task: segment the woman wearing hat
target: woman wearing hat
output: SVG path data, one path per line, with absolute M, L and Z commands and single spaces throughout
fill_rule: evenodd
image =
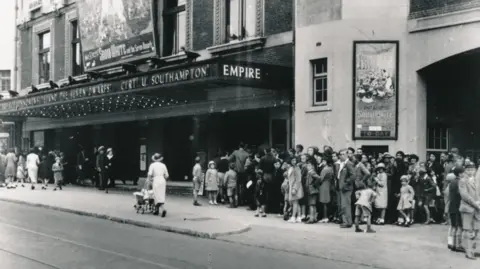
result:
M 161 217 L 165 217 L 167 212 L 163 207 L 165 202 L 166 190 L 166 181 L 169 176 L 168 171 L 166 166 L 163 162 L 163 157 L 160 153 L 155 153 L 152 157 L 152 162 L 149 167 L 148 174 L 148 180 L 152 182 L 154 196 L 156 208 L 154 214 L 158 215 L 161 209 L 162 213 Z
M 38 149 L 36 148 L 32 148 L 26 158 L 26 167 L 28 172 L 28 176 L 31 183 L 31 190 L 35 189 L 35 184 L 37 183 L 38 177 L 38 169 L 40 162 L 40 160 L 38 154 L 37 155 Z
M 387 180 L 386 167 L 384 163 L 379 163 L 375 169 L 377 175 L 375 179 L 376 185 L 377 196 L 375 200 L 375 208 L 380 211 L 380 216 L 377 220 L 377 224 L 381 225 L 385 225 L 385 214 L 388 203 L 388 191 Z

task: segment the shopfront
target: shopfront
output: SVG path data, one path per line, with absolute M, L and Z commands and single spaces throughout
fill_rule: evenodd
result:
M 114 149 L 124 171 L 123 175 L 128 179 L 145 175 L 151 155 L 155 152 L 163 152 L 173 180 L 183 180 L 190 172 L 193 158 L 199 154 L 211 160 L 219 149 L 234 150 L 241 141 L 253 146 L 274 142 L 285 147 L 290 145 L 290 105 L 293 81 L 291 68 L 213 59 L 164 68 L 113 79 L 99 79 L 78 85 L 31 94 L 0 102 L 0 115 L 23 118 L 23 138 L 28 146 L 41 146 L 45 148 L 62 150 L 73 163 L 80 144 L 93 156 L 95 147 L 103 145 Z

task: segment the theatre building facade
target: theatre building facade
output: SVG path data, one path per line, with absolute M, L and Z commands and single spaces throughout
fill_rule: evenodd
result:
M 190 175 L 194 157 L 198 155 L 205 161 L 214 158 L 219 149 L 234 150 L 241 141 L 253 147 L 266 143 L 285 148 L 291 146 L 293 85 L 292 4 L 279 0 L 173 0 L 111 1 L 101 4 L 97 1 L 56 1 L 47 5 L 40 1 L 25 1 L 19 4 L 17 17 L 18 33 L 15 84 L 20 96 L 0 102 L 0 116 L 21 125 L 21 138 L 17 146 L 25 148 L 36 146 L 63 151 L 71 162 L 75 163 L 80 144 L 91 155 L 99 145 L 113 148 L 122 167 L 124 178 L 131 179 L 145 176 L 152 153 L 163 152 L 173 180 L 184 180 Z
M 350 147 L 361 148 L 370 153 L 403 151 L 417 154 L 424 160 L 426 153 L 438 153 L 457 146 L 464 155 L 477 159 L 480 155 L 479 129 L 477 108 L 480 94 L 478 72 L 480 65 L 480 1 L 380 0 L 363 1 L 347 0 L 330 1 L 318 0 L 297 0 L 296 11 L 295 54 L 295 142 L 318 145 L 329 144 L 337 148 Z

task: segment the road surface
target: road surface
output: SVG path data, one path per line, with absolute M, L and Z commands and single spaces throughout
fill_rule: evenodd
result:
M 216 240 L 202 239 L 122 224 L 40 208 L 0 202 L 0 268 L 5 269 L 50 269 L 54 268 L 69 269 L 124 269 L 139 268 L 146 269 L 163 268 L 167 269 L 200 268 L 225 269 L 266 268 L 284 269 L 298 268 L 307 269 L 311 268 L 334 269 L 358 269 L 373 268 L 358 264 L 325 259 L 235 243 Z

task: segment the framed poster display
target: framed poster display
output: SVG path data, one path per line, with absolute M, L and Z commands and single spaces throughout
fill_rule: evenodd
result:
M 352 137 L 356 140 L 397 140 L 398 136 L 398 77 L 399 41 L 354 41 L 353 86 L 353 132 Z

